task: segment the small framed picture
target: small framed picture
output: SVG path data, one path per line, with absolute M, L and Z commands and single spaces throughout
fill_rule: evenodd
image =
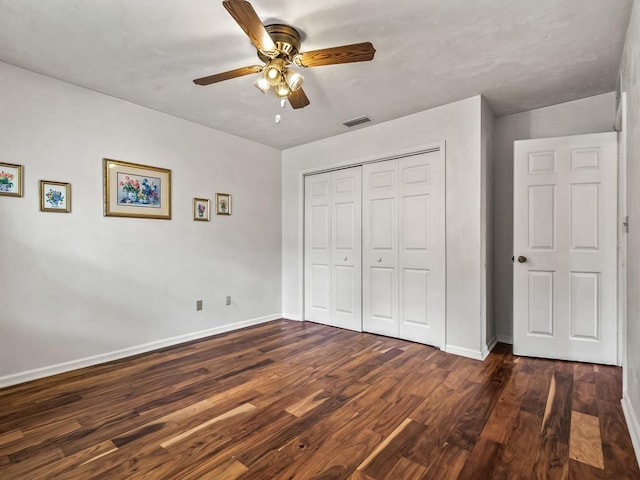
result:
M 231 195 L 226 193 L 216 193 L 216 214 L 221 215 L 231 215 Z
M 0 163 L 0 195 L 15 196 L 22 197 L 23 193 L 23 167 L 20 165 L 4 163 Z
M 171 219 L 171 170 L 157 167 L 109 159 L 104 158 L 104 216 L 112 216 L 163 219 Z
M 40 180 L 40 210 L 44 212 L 56 212 L 69 213 L 71 210 L 71 186 L 69 183 Z
M 210 200 L 201 198 L 193 198 L 193 221 L 210 221 Z

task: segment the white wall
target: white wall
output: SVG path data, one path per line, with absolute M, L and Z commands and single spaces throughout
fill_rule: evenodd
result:
M 627 325 L 625 373 L 625 390 L 623 394 L 623 406 L 636 453 L 640 460 L 640 425 L 638 421 L 640 413 L 640 344 L 640 263 L 640 96 L 640 3 L 636 0 L 633 7 L 620 69 L 622 91 L 627 92 L 626 150 L 627 160 L 627 209 L 630 225 L 627 241 Z
M 481 240 L 482 244 L 481 255 L 481 266 L 484 270 L 486 292 L 482 294 L 482 298 L 485 302 L 485 306 L 482 310 L 484 330 L 483 338 L 487 346 L 491 347 L 495 344 L 496 338 L 495 317 L 493 299 L 493 289 L 494 282 L 493 273 L 494 245 L 493 241 L 494 233 L 493 197 L 494 157 L 494 141 L 495 119 L 493 112 L 487 101 L 483 97 L 482 102 L 481 146 L 482 166 L 482 176 L 481 187 L 482 199 Z
M 0 63 L 0 161 L 25 165 L 24 198 L 0 197 L 0 299 L 0 386 L 12 383 L 202 335 L 278 317 L 281 310 L 281 153 L 274 149 L 14 67 Z M 105 157 L 172 169 L 173 220 L 161 220 L 103 217 L 102 157 Z M 39 179 L 72 183 L 72 214 L 56 214 L 39 212 Z M 192 221 L 192 197 L 213 198 L 216 191 L 233 194 L 233 216 L 213 216 L 211 222 Z M 204 300 L 204 311 L 195 312 L 196 299 Z M 224 307 L 225 295 L 232 295 L 232 306 Z
M 435 142 L 446 141 L 447 264 L 447 344 L 457 353 L 479 356 L 484 348 L 481 321 L 483 283 L 485 279 L 485 272 L 480 260 L 481 241 L 481 99 L 479 96 L 397 119 L 283 151 L 283 311 L 286 318 L 302 318 L 302 176 L 302 172 L 336 165 L 382 158 L 401 152 L 416 151 Z
M 494 203 L 494 301 L 497 335 L 500 341 L 511 343 L 513 334 L 512 324 L 513 266 L 511 259 L 513 252 L 513 142 L 519 140 L 604 132 L 613 130 L 615 111 L 615 93 L 601 95 L 496 119 L 495 128 Z

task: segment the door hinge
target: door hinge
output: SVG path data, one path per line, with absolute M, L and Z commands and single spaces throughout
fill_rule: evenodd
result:
M 626 216 L 623 218 L 623 222 L 622 224 L 624 232 L 627 233 L 629 232 L 629 218 L 630 217 Z

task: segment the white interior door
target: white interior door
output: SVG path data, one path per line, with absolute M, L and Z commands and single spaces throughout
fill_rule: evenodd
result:
M 435 151 L 403 158 L 364 165 L 363 173 L 363 330 L 442 347 L 444 343 L 446 283 L 445 262 L 445 169 L 443 151 Z
M 358 166 L 333 172 L 307 176 L 305 180 L 305 319 L 329 325 L 360 331 L 362 330 L 361 298 L 361 167 Z
M 616 133 L 608 133 L 523 141 L 515 142 L 514 155 L 514 354 L 609 364 L 617 362 L 617 313 L 616 309 L 617 277 L 616 253 L 617 183 Z
M 363 290 L 363 330 L 374 333 L 395 337 L 399 337 L 398 283 L 398 159 L 363 165 L 363 277 L 362 282 Z

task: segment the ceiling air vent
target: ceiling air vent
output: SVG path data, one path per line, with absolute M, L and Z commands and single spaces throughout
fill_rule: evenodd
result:
M 366 115 L 362 115 L 364 116 L 357 117 L 347 121 L 343 122 L 343 125 L 350 128 L 355 126 L 369 122 L 371 122 L 371 119 Z

